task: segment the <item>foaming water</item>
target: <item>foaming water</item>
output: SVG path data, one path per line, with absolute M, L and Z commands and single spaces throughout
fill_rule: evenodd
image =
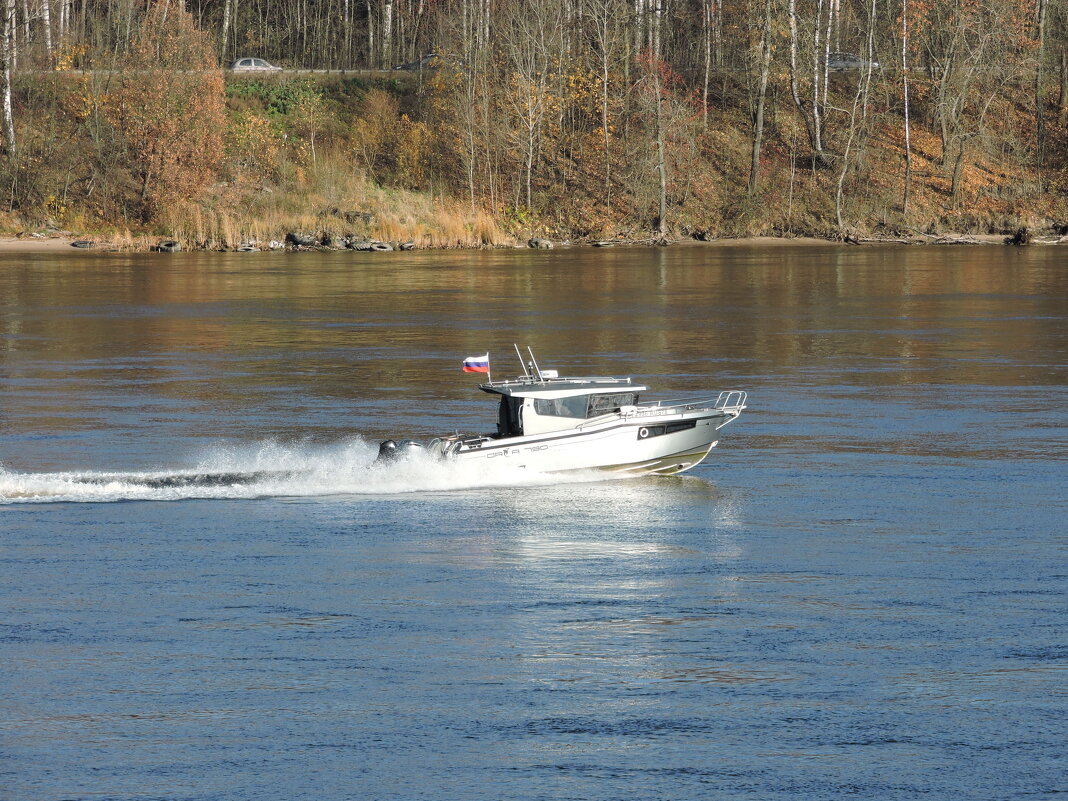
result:
M 465 490 L 494 487 L 533 486 L 606 480 L 612 477 L 597 473 L 548 474 L 522 469 L 441 461 L 424 453 L 414 453 L 388 463 L 376 463 L 377 445 L 358 437 L 330 445 L 288 444 L 269 442 L 232 448 L 218 448 L 202 456 L 193 468 L 138 471 L 106 471 L 30 472 L 8 471 L 0 464 L 0 503 L 114 502 L 135 500 L 170 501 L 193 499 L 239 499 L 349 495 L 382 495 Z

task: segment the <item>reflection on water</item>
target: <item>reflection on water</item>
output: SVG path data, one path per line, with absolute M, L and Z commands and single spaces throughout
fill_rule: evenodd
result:
M 956 383 L 1000 387 L 1063 386 L 1068 336 L 1061 323 L 1067 279 L 1057 249 L 868 249 L 820 247 L 775 250 L 687 248 L 665 250 L 560 250 L 546 257 L 511 251 L 402 254 L 391 260 L 346 254 L 185 254 L 164 262 L 144 255 L 9 259 L 0 274 L 0 362 L 5 430 L 61 432 L 67 448 L 102 427 L 134 437 L 176 426 L 210 438 L 333 437 L 346 423 L 375 437 L 396 427 L 429 434 L 475 417 L 492 424 L 492 410 L 472 399 L 471 383 L 454 370 L 462 354 L 489 348 L 499 375 L 516 370 L 511 342 L 532 343 L 544 362 L 580 372 L 620 372 L 653 377 L 658 388 L 686 394 L 727 385 L 797 387 L 834 383 L 846 388 Z
M 1065 710 L 1064 521 L 1067 517 L 1068 276 L 1057 248 L 870 249 L 826 247 L 390 254 L 196 254 L 3 258 L 0 276 L 0 796 L 16 799 L 473 799 L 875 799 L 898 801 L 1052 797 L 1062 785 Z M 490 348 L 496 377 L 513 371 L 511 342 L 531 343 L 543 365 L 581 372 L 634 374 L 667 395 L 746 388 L 751 405 L 706 463 L 682 478 L 631 480 L 469 472 L 418 462 L 371 469 L 379 438 L 493 428 L 493 405 L 458 368 L 461 357 Z

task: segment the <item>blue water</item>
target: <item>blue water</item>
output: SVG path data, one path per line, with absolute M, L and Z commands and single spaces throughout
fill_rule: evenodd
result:
M 836 282 L 803 250 L 785 282 L 754 272 L 782 253 L 672 255 L 653 283 L 613 287 L 605 276 L 644 269 L 640 250 L 631 264 L 591 262 L 573 284 L 561 262 L 478 262 L 489 281 L 556 278 L 536 307 L 516 289 L 486 314 L 512 337 L 516 310 L 546 323 L 543 351 L 580 351 L 598 328 L 630 328 L 598 343 L 608 372 L 634 372 L 667 389 L 725 383 L 750 390 L 750 406 L 706 464 L 679 478 L 610 481 L 447 473 L 432 464 L 368 471 L 378 438 L 412 419 L 412 396 L 445 429 L 485 410 L 455 367 L 472 344 L 441 309 L 435 330 L 414 334 L 407 311 L 380 320 L 382 343 L 407 340 L 416 365 L 393 374 L 392 345 L 348 347 L 336 302 L 333 262 L 298 264 L 327 283 L 323 296 L 239 287 L 249 338 L 230 317 L 209 360 L 181 322 L 205 317 L 191 299 L 159 293 L 146 306 L 169 323 L 167 340 L 115 331 L 148 314 L 122 297 L 97 306 L 84 288 L 40 288 L 33 272 L 19 274 L 18 330 L 7 305 L 0 461 L 0 799 L 68 799 L 1051 799 L 1068 793 L 1068 536 L 1068 374 L 1064 328 L 1066 282 L 1054 259 L 990 265 L 974 279 L 976 251 L 950 266 L 874 251 L 834 250 L 851 270 Z M 200 470 L 254 478 L 214 487 L 159 482 Z M 399 276 L 398 294 L 426 284 L 437 265 L 424 255 Z M 112 333 L 91 343 L 67 325 L 73 304 Z M 209 282 L 227 268 L 192 260 L 167 268 Z M 709 326 L 732 330 L 736 348 L 692 344 Z M 351 360 L 360 371 L 346 396 L 327 367 Z M 583 318 L 558 314 L 570 302 L 592 310 Z M 309 379 L 276 367 L 306 363 Z M 1005 269 L 1018 291 L 999 291 Z M 72 281 L 74 266 L 47 266 Z

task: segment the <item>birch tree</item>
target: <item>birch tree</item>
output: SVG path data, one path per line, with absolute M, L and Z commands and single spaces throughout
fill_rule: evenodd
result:
M 801 88 L 799 58 L 801 49 L 801 42 L 798 21 L 797 0 L 789 0 L 788 15 L 790 30 L 790 62 L 789 67 L 791 95 L 798 112 L 804 124 L 809 141 L 814 163 L 823 163 L 823 155 L 821 117 L 819 111 L 819 84 L 818 55 L 814 56 L 811 90 L 808 96 L 803 96 Z M 817 20 L 814 26 L 815 34 L 814 51 L 818 51 L 818 39 L 819 25 L 817 12 Z
M 837 225 L 840 232 L 845 234 L 846 230 L 843 213 L 844 184 L 850 169 L 850 158 L 855 141 L 863 132 L 858 130 L 857 114 L 860 108 L 862 117 L 862 124 L 866 122 L 868 97 L 871 88 L 874 60 L 874 25 L 876 10 L 876 0 L 871 0 L 865 49 L 865 67 L 858 79 L 851 110 L 846 144 L 841 159 L 835 194 L 835 212 Z
M 233 0 L 225 0 L 223 7 L 220 53 L 224 61 L 227 59 L 232 8 Z
M 1036 142 L 1035 146 L 1037 166 L 1041 169 L 1044 163 L 1045 147 L 1045 137 L 1043 87 L 1043 72 L 1045 53 L 1045 41 L 1047 9 L 1047 0 L 1036 0 L 1036 5 L 1034 23 L 1034 36 L 1036 43 L 1034 78 L 1034 95 Z
M 53 64 L 54 59 L 53 52 L 53 42 L 52 40 L 50 0 L 41 0 L 41 7 L 42 27 L 44 40 L 46 51 L 47 63 L 49 67 Z
M 748 185 L 748 191 L 751 196 L 756 193 L 759 181 L 760 154 L 763 135 L 765 106 L 771 59 L 772 19 L 772 0 L 765 0 L 762 17 L 760 22 L 758 52 L 758 72 L 756 94 L 753 112 L 750 170 Z
M 902 0 L 901 25 L 901 47 L 900 51 L 903 93 L 903 128 L 905 163 L 905 168 L 902 209 L 902 214 L 907 218 L 910 198 L 912 175 L 912 157 L 910 133 L 910 112 L 909 77 L 908 46 L 909 41 L 908 24 L 908 0 Z
M 605 203 L 607 208 L 612 209 L 612 117 L 610 113 L 610 88 L 614 80 L 613 75 L 620 61 L 619 52 L 623 37 L 619 22 L 623 17 L 624 6 L 617 0 L 585 0 L 584 13 L 590 23 L 596 52 L 596 68 L 599 72 L 600 84 L 600 125 L 603 154 Z
M 562 21 L 560 4 L 554 0 L 548 0 L 529 6 L 514 4 L 506 21 L 507 39 L 506 49 L 508 69 L 510 74 L 507 97 L 516 128 L 514 134 L 523 157 L 523 181 L 525 204 L 528 209 L 532 207 L 532 182 L 544 124 L 551 103 L 552 61 L 547 44 L 558 37 Z
M 12 98 L 12 72 L 15 55 L 14 31 L 16 10 L 15 5 L 15 0 L 4 0 L 2 29 L 0 33 L 3 37 L 2 59 L 3 63 L 3 125 L 5 149 L 10 159 L 14 159 L 16 152 L 16 144 L 13 115 Z

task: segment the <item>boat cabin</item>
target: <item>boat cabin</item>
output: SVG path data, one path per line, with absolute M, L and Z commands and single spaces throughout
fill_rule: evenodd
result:
M 589 420 L 604 416 L 617 414 L 624 408 L 637 406 L 640 391 L 646 391 L 647 387 L 633 384 L 629 378 L 546 378 L 541 380 L 525 379 L 489 383 L 479 386 L 483 391 L 500 396 L 498 411 L 497 436 L 501 438 L 545 433 L 573 429 Z

